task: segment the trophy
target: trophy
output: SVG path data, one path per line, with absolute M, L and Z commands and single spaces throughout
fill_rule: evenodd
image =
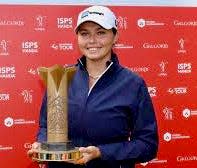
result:
M 32 159 L 38 161 L 75 161 L 81 158 L 81 154 L 78 149 L 78 148 L 73 145 L 71 141 L 69 141 L 68 136 L 68 115 L 67 111 L 68 89 L 69 84 L 76 70 L 76 67 L 71 67 L 65 68 L 59 65 L 55 65 L 49 68 L 41 67 L 38 70 L 39 74 L 44 82 L 47 88 L 47 142 L 41 143 L 40 148 L 35 151 L 33 155 Z

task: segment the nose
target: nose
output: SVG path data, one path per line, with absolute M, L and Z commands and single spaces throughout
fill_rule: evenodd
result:
M 89 42 L 92 43 L 96 42 L 96 35 L 95 34 L 91 34 L 89 38 Z

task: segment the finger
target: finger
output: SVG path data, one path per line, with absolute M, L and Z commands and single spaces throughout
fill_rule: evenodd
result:
M 85 160 L 83 159 L 85 158 L 80 158 L 82 159 L 78 159 L 76 162 L 76 164 L 80 164 L 81 165 L 86 164 Z
M 39 168 L 46 168 L 46 164 L 39 164 Z
M 38 149 L 40 145 L 38 142 L 34 142 L 32 145 L 32 149 Z
M 31 151 L 30 149 L 28 152 L 27 150 L 27 155 L 30 157 L 32 157 L 33 153 L 32 149 Z
M 90 147 L 80 147 L 79 150 L 81 153 L 91 153 L 93 149 L 92 150 L 92 146 L 88 146 Z

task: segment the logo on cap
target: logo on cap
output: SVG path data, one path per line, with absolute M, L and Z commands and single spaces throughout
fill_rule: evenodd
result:
M 83 13 L 82 12 L 81 19 L 88 16 L 89 14 L 93 14 L 102 15 L 104 16 L 104 13 L 98 12 L 94 11 L 96 12 L 92 11 L 94 12 L 86 11 Z

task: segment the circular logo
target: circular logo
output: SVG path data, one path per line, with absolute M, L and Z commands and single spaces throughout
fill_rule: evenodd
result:
M 191 111 L 188 109 L 184 109 L 182 113 L 185 118 L 189 118 L 191 115 Z
M 146 24 L 145 20 L 143 19 L 138 19 L 137 24 L 139 27 L 143 28 Z
M 165 141 L 169 142 L 170 140 L 171 142 L 172 136 L 171 134 L 167 132 L 168 133 L 165 133 L 163 137 Z
M 4 125 L 7 127 L 11 127 L 14 123 L 14 121 L 11 117 L 7 117 L 4 121 Z

